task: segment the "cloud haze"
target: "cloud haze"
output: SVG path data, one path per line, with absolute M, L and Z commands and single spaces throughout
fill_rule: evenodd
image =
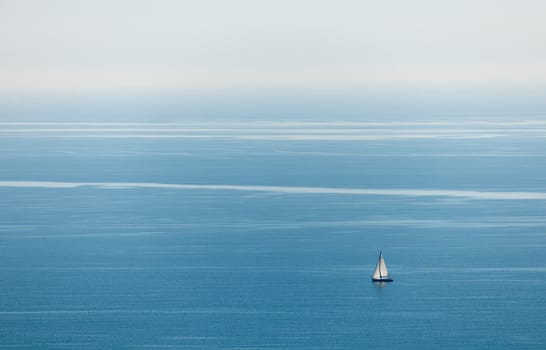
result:
M 0 90 L 87 90 L 251 88 L 365 87 L 506 85 L 546 86 L 546 23 L 543 19 L 546 3 L 537 0 L 511 1 L 470 0 L 441 2 L 427 0 L 409 1 L 253 1 L 245 0 L 223 1 L 127 1 L 62 1 L 4 0 L 0 4 Z

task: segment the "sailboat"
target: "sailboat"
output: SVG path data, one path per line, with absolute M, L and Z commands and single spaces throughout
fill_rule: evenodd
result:
M 391 282 L 394 280 L 389 277 L 388 272 L 387 266 L 386 266 L 384 257 L 383 256 L 382 251 L 380 251 L 379 257 L 377 263 L 372 279 L 373 282 Z

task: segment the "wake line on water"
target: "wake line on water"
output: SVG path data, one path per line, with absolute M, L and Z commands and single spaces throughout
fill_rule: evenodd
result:
M 318 187 L 242 185 L 202 184 L 176 184 L 132 182 L 64 182 L 42 181 L 0 181 L 0 187 L 31 188 L 68 188 L 93 187 L 107 189 L 150 188 L 164 189 L 197 190 L 238 191 L 295 194 L 332 194 L 390 196 L 437 197 L 451 197 L 488 200 L 546 200 L 546 192 L 478 191 L 433 189 L 385 189 Z

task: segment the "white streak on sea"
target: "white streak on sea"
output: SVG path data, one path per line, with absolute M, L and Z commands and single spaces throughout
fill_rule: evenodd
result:
M 506 137 L 511 136 L 508 134 L 495 133 L 493 134 L 462 134 L 454 133 L 422 134 L 401 134 L 367 135 L 324 134 L 318 135 L 296 134 L 196 134 L 192 133 L 184 134 L 148 134 L 144 133 L 138 134 L 127 134 L 47 134 L 43 136 L 50 137 L 73 139 L 89 138 L 94 139 L 206 139 L 229 140 L 267 140 L 272 141 L 276 140 L 295 141 L 362 141 L 385 140 L 429 139 L 480 139 Z M 534 137 L 546 137 L 546 135 L 535 135 Z M 37 137 L 35 134 L 31 137 Z
M 263 192 L 293 194 L 325 194 L 348 195 L 393 196 L 428 197 L 456 197 L 487 200 L 546 200 L 546 192 L 483 191 L 430 189 L 389 189 L 355 188 L 315 187 L 242 185 L 204 184 L 177 184 L 133 182 L 64 182 L 42 181 L 0 181 L 0 187 L 29 188 L 68 188 L 93 187 L 107 189 L 150 188 L 161 189 L 196 190 L 235 191 Z
M 98 132 L 111 133 L 121 132 L 126 133 L 138 132 L 139 133 L 183 133 L 187 132 L 212 134 L 217 133 L 249 134 L 253 135 L 260 134 L 314 134 L 361 134 L 370 133 L 375 134 L 390 133 L 394 132 L 402 134 L 413 134 L 417 133 L 421 134 L 438 133 L 448 134 L 461 133 L 490 133 L 502 131 L 512 133 L 542 133 L 546 132 L 546 128 L 513 128 L 491 129 L 440 129 L 436 128 L 422 129 L 411 128 L 409 129 L 387 128 L 369 128 L 365 129 L 359 128 L 342 129 L 306 128 L 232 128 L 174 128 L 169 128 L 28 128 L 6 129 L 0 129 L 0 133 L 94 133 Z
M 303 121 L 248 121 L 250 120 L 238 121 L 234 120 L 224 121 L 219 120 L 213 121 L 197 121 L 161 122 L 52 122 L 0 122 L 0 126 L 89 126 L 107 126 L 111 127 L 128 126 L 137 126 L 141 127 L 160 126 L 208 127 L 215 126 L 222 127 L 226 126 L 247 128 L 256 127 L 299 127 L 303 126 L 322 127 L 342 126 L 347 127 L 359 127 L 410 126 L 463 126 L 467 125 L 480 126 L 494 126 L 498 127 L 511 126 L 546 126 L 546 120 L 542 119 L 512 120 L 508 120 L 500 121 L 492 119 L 488 120 L 478 116 L 473 117 L 482 119 L 462 120 L 428 121 L 387 121 L 383 122 L 369 121 L 325 121 L 321 122 Z M 544 118 L 541 114 L 539 117 Z
M 38 137 L 57 138 L 96 138 L 119 139 L 206 139 L 229 140 L 268 140 L 319 141 L 363 141 L 386 140 L 437 139 L 476 139 L 508 137 L 546 138 L 546 120 L 505 121 L 477 120 L 460 120 L 455 121 L 427 122 L 403 122 L 399 121 L 379 122 L 356 122 L 352 121 L 322 122 L 230 121 L 220 121 L 200 122 L 192 121 L 168 123 L 51 123 L 29 122 L 25 123 L 11 122 L 0 123 L 0 132 L 2 136 L 34 138 Z

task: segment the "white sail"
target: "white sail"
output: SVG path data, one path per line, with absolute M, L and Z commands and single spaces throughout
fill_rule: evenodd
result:
M 381 252 L 374 272 L 373 277 L 375 279 L 381 279 L 388 278 L 388 272 L 383 255 Z

